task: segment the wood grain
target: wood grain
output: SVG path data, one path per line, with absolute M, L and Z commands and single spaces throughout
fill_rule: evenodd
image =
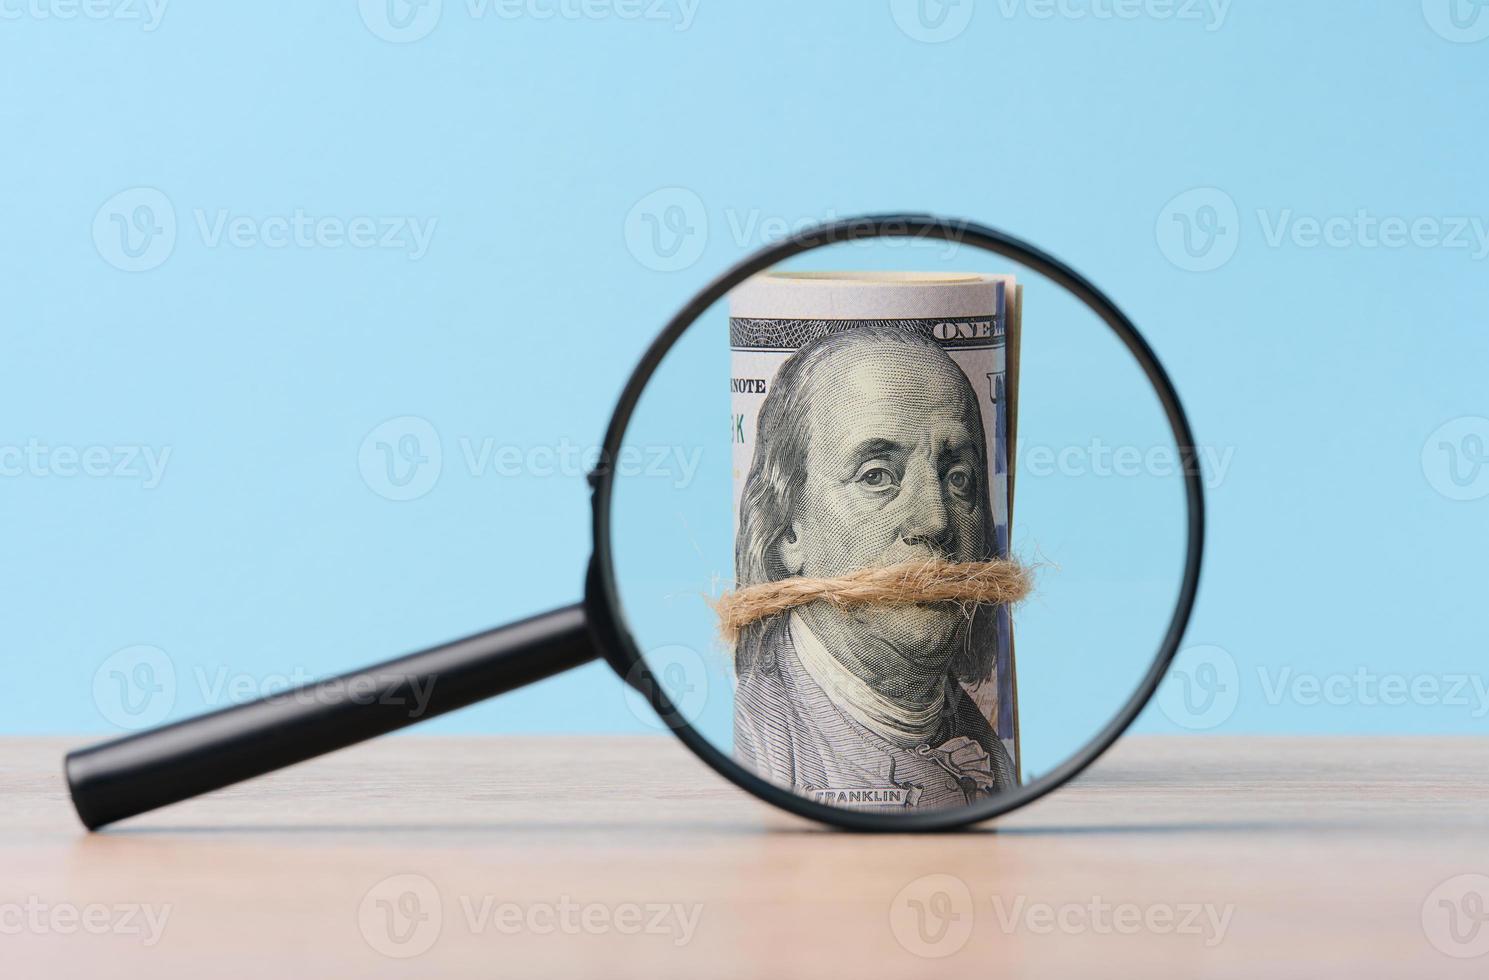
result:
M 776 812 L 728 786 L 667 737 L 555 738 L 405 736 L 379 741 L 88 836 L 78 825 L 62 790 L 60 756 L 79 740 L 0 739 L 0 949 L 4 976 L 262 977 L 266 976 L 939 977 L 1484 977 L 1489 957 L 1457 958 L 1489 940 L 1489 922 L 1476 941 L 1447 933 L 1437 900 L 1464 894 L 1460 874 L 1489 874 L 1489 739 L 1130 737 L 1077 783 L 989 827 L 941 836 L 867 836 L 828 831 Z M 148 932 L 145 911 L 165 920 L 157 935 Z M 92 915 L 96 935 L 68 917 Z

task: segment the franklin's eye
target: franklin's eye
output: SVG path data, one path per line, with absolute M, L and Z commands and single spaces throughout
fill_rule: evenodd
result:
M 970 499 L 974 492 L 975 482 L 970 470 L 965 467 L 959 466 L 949 471 L 946 477 L 947 483 L 952 492 L 961 497 Z
M 858 483 L 871 490 L 878 491 L 885 491 L 897 486 L 897 477 L 893 470 L 882 462 L 874 461 L 863 465 L 854 477 L 854 482 Z

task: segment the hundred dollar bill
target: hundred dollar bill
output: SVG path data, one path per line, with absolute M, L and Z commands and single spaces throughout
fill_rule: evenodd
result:
M 801 576 L 828 578 L 865 568 L 930 557 L 968 563 L 1009 555 L 1021 290 L 1010 275 L 770 272 L 743 283 L 730 295 L 731 383 L 737 587 Z M 736 646 L 735 756 L 759 775 L 820 802 L 879 811 L 962 805 L 1017 785 L 1019 746 L 1011 619 L 1006 607 L 979 607 L 970 613 L 952 604 L 842 608 L 816 601 L 743 628 Z

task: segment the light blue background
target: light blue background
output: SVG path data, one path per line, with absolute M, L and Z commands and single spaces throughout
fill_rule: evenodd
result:
M 0 730 L 29 733 L 118 731 L 93 682 L 115 652 L 141 644 L 163 650 L 178 685 L 161 713 L 178 718 L 215 702 L 198 677 L 253 687 L 349 668 L 576 599 L 589 543 L 586 485 L 578 475 L 471 475 L 460 439 L 517 447 L 593 446 L 636 354 L 695 288 L 786 224 L 897 208 L 959 214 L 1005 228 L 1059 254 L 1111 293 L 1147 334 L 1176 379 L 1201 442 L 1234 455 L 1212 492 L 1205 585 L 1167 706 L 1202 665 L 1218 666 L 1220 710 L 1151 707 L 1139 725 L 1154 732 L 1471 732 L 1486 728 L 1472 688 L 1485 684 L 1489 466 L 1461 464 L 1453 484 L 1441 441 L 1472 453 L 1489 431 L 1488 247 L 1376 246 L 1354 229 L 1313 247 L 1298 219 L 1394 217 L 1450 231 L 1458 219 L 1489 223 L 1483 107 L 1489 99 L 1489 42 L 1446 28 L 1437 2 L 1234 2 L 1221 20 L 1165 16 L 1166 4 L 1139 5 L 1137 18 L 1097 17 L 1112 4 L 1070 1 L 1048 18 L 1037 0 L 951 8 L 940 33 L 890 3 L 699 2 L 689 21 L 666 3 L 661 16 L 540 16 L 559 4 L 537 0 L 479 17 L 461 0 L 396 43 L 375 3 L 225 5 L 173 0 L 152 30 L 122 16 L 61 18 L 61 0 L 6 0 L 0 25 L 0 269 L 0 447 L 169 446 L 164 480 L 30 470 L 0 477 L 0 657 L 12 692 Z M 426 725 L 444 731 L 651 731 L 601 664 Z M 434 227 L 426 255 L 402 248 L 209 244 L 195 217 L 295 215 L 413 217 Z M 428 419 L 444 447 L 440 481 L 415 501 L 386 500 L 358 468 L 363 440 L 385 419 Z M 110 239 L 114 195 L 143 187 L 163 192 L 177 223 L 174 245 L 158 266 L 134 273 Z M 648 248 L 644 215 L 684 214 L 693 232 L 670 258 Z M 1440 684 L 1392 705 L 1370 698 L 1368 677 Z M 1302 674 L 1332 685 L 1338 704 L 1272 690 Z M 1186 215 L 1219 233 L 1194 255 L 1176 237 Z

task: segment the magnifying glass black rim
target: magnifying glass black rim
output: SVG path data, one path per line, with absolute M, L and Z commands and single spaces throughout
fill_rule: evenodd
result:
M 1133 324 L 1106 295 L 1063 262 L 1013 236 L 977 223 L 922 214 L 893 214 L 841 219 L 804 229 L 748 257 L 707 285 L 674 317 L 647 350 L 623 390 L 604 438 L 602 462 L 618 459 L 625 432 L 646 384 L 679 337 L 707 310 L 747 278 L 805 252 L 831 244 L 882 237 L 926 239 L 973 245 L 1025 265 L 1069 290 L 1104 321 L 1136 359 L 1160 398 L 1182 461 L 1187 509 L 1187 542 L 1183 576 L 1173 615 L 1154 661 L 1130 698 L 1102 730 L 1058 767 L 1023 786 L 965 806 L 896 815 L 839 808 L 811 800 L 761 778 L 721 752 L 681 715 L 652 676 L 626 624 L 614 577 L 610 512 L 615 467 L 603 464 L 592 475 L 595 548 L 585 595 L 593 630 L 610 663 L 624 679 L 637 681 L 667 724 L 703 762 L 737 786 L 794 814 L 846 829 L 893 832 L 943 830 L 980 822 L 1017 809 L 1062 786 L 1094 762 L 1130 725 L 1150 699 L 1178 651 L 1198 590 L 1204 537 L 1204 498 L 1194 438 L 1177 392 L 1154 352 Z

